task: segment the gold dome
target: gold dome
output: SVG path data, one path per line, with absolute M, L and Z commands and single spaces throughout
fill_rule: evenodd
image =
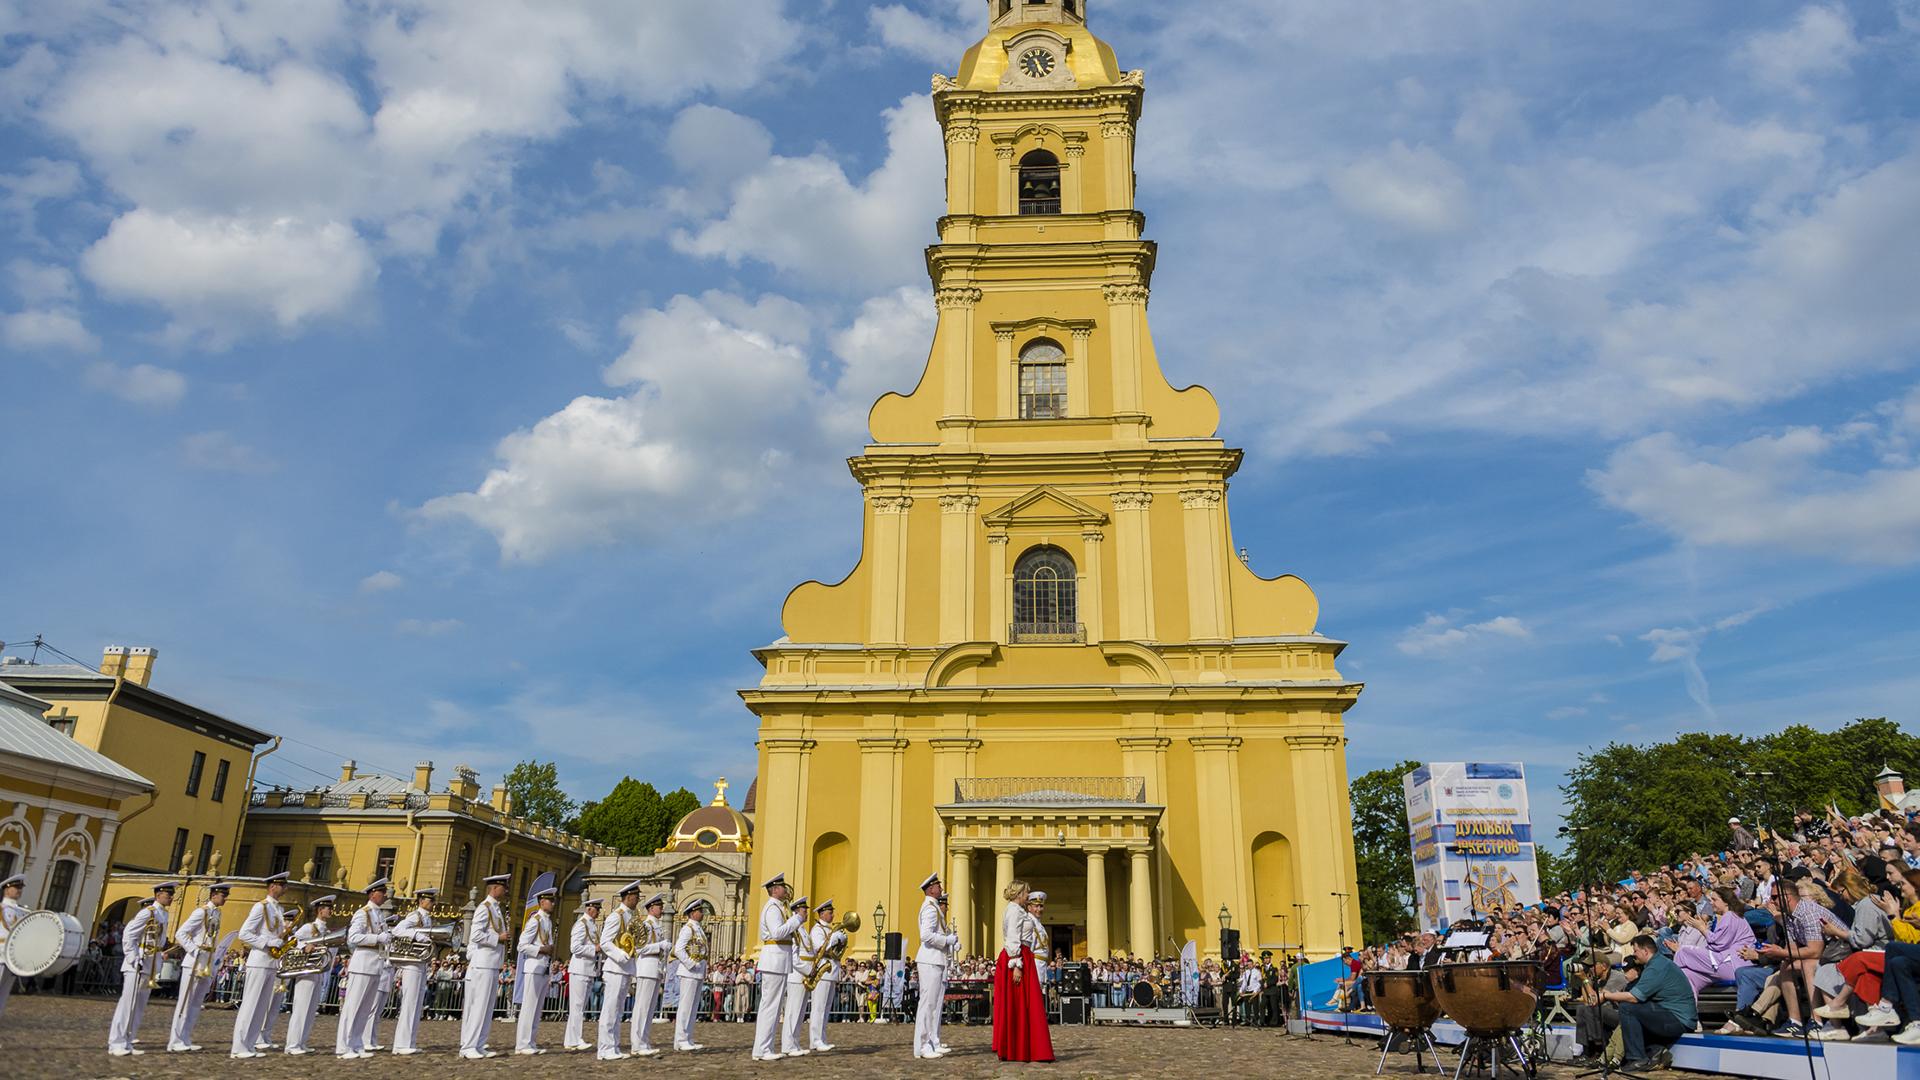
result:
M 676 825 L 661 852 L 727 852 L 750 853 L 752 845 L 752 827 L 747 818 L 727 804 L 725 796 L 727 782 L 723 776 L 716 783 L 716 794 L 712 802 L 691 812 Z

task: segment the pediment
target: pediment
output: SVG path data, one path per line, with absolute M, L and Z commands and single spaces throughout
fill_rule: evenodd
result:
M 985 516 L 982 521 L 990 528 L 1001 529 L 1018 526 L 1051 527 L 1104 525 L 1108 519 L 1106 514 L 1050 486 L 1043 485 L 1035 488 Z

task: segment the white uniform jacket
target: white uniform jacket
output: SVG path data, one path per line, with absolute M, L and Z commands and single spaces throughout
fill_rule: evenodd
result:
M 383 911 L 370 905 L 363 905 L 353 916 L 348 927 L 347 942 L 350 952 L 347 970 L 350 974 L 377 975 L 381 973 L 385 964 L 384 947 L 391 942 L 393 936 L 388 928 L 387 917 Z
M 915 956 L 915 965 L 928 965 L 944 967 L 949 963 L 952 951 L 958 946 L 959 938 L 946 924 L 937 902 L 933 897 L 927 896 L 919 912 L 918 927 L 920 945 Z
M 123 961 L 121 971 L 128 973 L 137 973 L 144 970 L 144 965 L 149 958 L 143 954 L 141 943 L 151 932 L 149 928 L 157 922 L 159 928 L 157 936 L 163 950 L 167 940 L 166 926 L 167 922 L 166 913 L 154 904 L 147 904 L 123 927 L 122 940 Z M 155 956 L 152 961 L 157 964 L 159 959 Z
M 277 900 L 265 899 L 255 903 L 238 933 L 238 940 L 249 948 L 246 967 L 278 970 L 279 962 L 266 951 L 284 944 L 288 930 Z
M 792 969 L 794 949 L 794 936 L 804 920 L 804 914 L 788 914 L 784 904 L 770 897 L 763 909 L 759 922 L 761 944 L 756 971 L 762 974 L 784 975 Z
M 550 914 L 542 911 L 535 911 L 528 918 L 518 940 L 519 970 L 522 975 L 544 975 L 549 972 L 553 948 L 553 934 Z
M 416 941 L 424 939 L 422 932 L 434 924 L 431 910 L 416 907 L 391 927 L 393 937 L 401 940 Z
M 331 929 L 323 928 L 313 922 L 309 921 L 294 929 L 289 938 L 297 943 L 310 942 L 329 933 Z M 331 970 L 311 973 L 307 977 L 317 979 L 330 976 Z M 331 956 L 336 950 L 330 947 L 323 950 Z
M 467 935 L 468 963 L 469 970 L 480 969 L 499 971 L 505 964 L 507 946 L 500 940 L 499 935 L 508 929 L 507 921 L 499 905 L 490 898 L 482 900 L 473 913 Z
M 26 908 L 13 899 L 0 899 L 0 956 L 4 956 L 4 947 L 12 926 L 16 925 L 28 912 Z
M 816 923 L 810 930 L 806 951 L 814 957 L 813 963 L 807 965 L 802 974 L 811 974 L 818 965 L 824 963 L 828 965 L 829 970 L 821 976 L 821 980 L 837 982 L 844 980 L 845 970 L 839 963 L 822 958 L 828 949 L 838 946 L 846 940 L 846 932 L 839 930 L 830 930 L 827 923 Z
M 599 944 L 600 926 L 583 911 L 577 918 L 570 935 L 570 954 L 567 969 L 574 977 L 591 978 L 598 970 L 600 951 Z
M 639 978 L 659 979 L 673 946 L 673 939 L 664 920 L 649 915 L 644 918 L 642 927 L 637 931 L 637 939 L 640 943 L 637 955 L 636 973 Z
M 621 933 L 631 927 L 637 940 L 639 932 L 636 915 L 623 904 L 616 906 L 605 922 L 600 939 L 600 949 L 604 959 L 603 971 L 619 973 L 630 978 L 636 974 L 636 957 L 620 948 L 616 942 Z
M 707 971 L 707 938 L 703 927 L 696 921 L 689 919 L 683 923 L 672 950 L 672 957 L 679 964 L 679 978 L 704 978 Z
M 220 909 L 210 904 L 201 904 L 185 917 L 174 939 L 185 950 L 181 961 L 182 971 L 190 973 L 196 971 L 204 953 L 209 953 L 217 947 L 221 925 Z M 4 934 L 0 934 L 0 943 L 4 943 Z M 210 967 L 217 958 L 210 957 Z

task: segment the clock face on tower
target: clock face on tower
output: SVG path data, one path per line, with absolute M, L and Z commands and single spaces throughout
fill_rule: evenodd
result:
M 1036 79 L 1045 78 L 1053 71 L 1056 61 L 1052 53 L 1046 49 L 1036 47 L 1023 52 L 1018 59 L 1019 67 L 1028 77 Z

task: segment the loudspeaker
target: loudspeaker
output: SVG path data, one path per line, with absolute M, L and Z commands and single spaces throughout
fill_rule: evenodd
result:
M 1236 929 L 1222 929 L 1221 934 L 1221 951 L 1223 963 L 1237 963 L 1240 955 L 1240 931 Z
M 1088 1006 L 1087 999 L 1083 997 L 1063 997 L 1061 1001 L 1062 1009 L 1062 1024 L 1084 1024 L 1088 1022 Z
M 1068 963 L 1060 966 L 1058 980 L 1059 992 L 1064 997 L 1075 996 L 1084 998 L 1090 996 L 1092 991 L 1089 967 L 1086 963 Z
M 903 958 L 904 936 L 899 932 L 890 932 L 885 935 L 885 960 L 898 960 Z

